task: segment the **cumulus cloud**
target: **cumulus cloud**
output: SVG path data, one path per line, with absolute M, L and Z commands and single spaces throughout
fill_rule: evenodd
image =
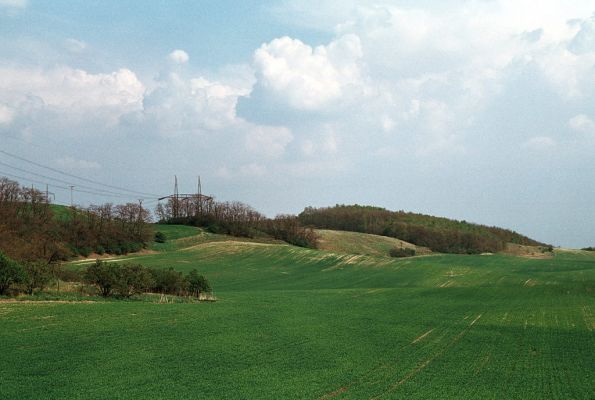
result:
M 5 124 L 11 121 L 11 127 L 20 131 L 37 132 L 45 135 L 54 130 L 64 135 L 81 135 L 117 125 L 122 116 L 142 108 L 142 102 L 145 91 L 145 87 L 133 72 L 125 68 L 109 73 L 91 73 L 84 70 L 64 66 L 49 69 L 26 67 L 0 66 L 0 103 L 10 111 L 3 110 Z
M 256 69 L 260 84 L 273 95 L 286 101 L 292 107 L 305 110 L 316 109 L 340 98 L 344 93 L 347 87 L 361 84 L 361 74 L 358 61 L 362 56 L 362 51 L 359 39 L 356 35 L 349 34 L 341 36 L 326 46 L 320 46 L 313 48 L 299 40 L 286 37 L 275 39 L 269 43 L 264 44 L 254 53 L 254 65 Z
M 575 116 L 569 120 L 569 124 L 570 128 L 578 132 L 585 133 L 595 133 L 595 121 L 594 121 L 586 115 L 580 114 Z
M 189 55 L 183 50 L 178 49 L 173 51 L 168 55 L 168 59 L 172 62 L 176 64 L 184 64 L 188 62 L 189 60 Z
M 143 109 L 138 115 L 153 128 L 158 129 L 165 134 L 184 134 L 206 130 L 219 130 L 237 124 L 236 111 L 236 105 L 239 97 L 247 95 L 250 89 L 241 85 L 237 86 L 217 81 L 212 81 L 203 77 L 193 78 L 187 78 L 172 72 L 159 82 L 159 86 L 144 97 L 143 104 Z
M 291 132 L 288 128 L 282 127 L 255 126 L 246 133 L 245 140 L 246 149 L 251 153 L 264 155 L 268 157 L 280 157 L 285 151 L 286 146 L 293 140 L 293 136 Z
M 0 67 L 0 100 L 12 104 L 17 104 L 29 97 L 36 97 L 47 106 L 70 110 L 72 112 L 83 109 L 92 109 L 102 107 L 110 107 L 119 108 L 124 112 L 140 105 L 142 100 L 145 89 L 143 85 L 132 71 L 124 68 L 107 74 L 93 74 L 83 70 L 63 67 L 47 70 L 36 68 Z

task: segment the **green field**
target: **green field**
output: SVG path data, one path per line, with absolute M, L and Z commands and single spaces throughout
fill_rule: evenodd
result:
M 594 309 L 595 253 L 558 251 L 554 258 L 537 260 L 500 255 L 485 256 L 435 255 L 405 259 L 343 254 L 303 249 L 286 245 L 198 239 L 183 234 L 162 253 L 134 256 L 134 261 L 153 267 L 173 267 L 184 272 L 196 268 L 210 279 L 218 299 L 215 303 L 185 304 L 158 304 L 136 301 L 117 301 L 78 303 L 0 303 L 0 399 L 132 399 L 141 398 L 280 399 L 427 399 L 468 398 L 499 399 L 592 399 L 595 395 Z

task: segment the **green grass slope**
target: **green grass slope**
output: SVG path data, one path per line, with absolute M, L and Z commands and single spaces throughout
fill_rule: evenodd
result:
M 2 348 L 0 398 L 140 399 L 148 397 L 166 399 L 202 398 L 209 399 L 389 399 L 394 398 L 589 399 L 593 396 L 595 305 L 595 256 L 586 252 L 558 252 L 553 259 L 525 259 L 501 255 L 487 256 L 440 255 L 406 259 L 343 254 L 262 243 L 217 241 L 199 243 L 182 249 L 135 257 L 135 261 L 158 268 L 174 267 L 184 272 L 196 268 L 210 279 L 219 302 L 195 304 L 157 304 L 137 302 L 55 303 L 0 303 L 0 341 Z
M 315 231 L 319 236 L 318 248 L 339 253 L 356 254 L 378 256 L 389 256 L 389 251 L 394 248 L 408 248 L 415 249 L 417 255 L 424 255 L 432 253 L 429 249 L 419 246 L 394 238 L 370 234 L 355 232 L 328 230 L 324 230 L 320 229 Z

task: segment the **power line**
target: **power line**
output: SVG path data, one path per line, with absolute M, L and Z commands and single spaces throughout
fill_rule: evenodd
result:
M 67 181 L 52 177 L 41 174 L 16 167 L 0 161 L 0 165 L 3 165 L 12 169 L 16 170 L 40 177 L 46 179 L 62 183 L 70 186 L 72 183 L 71 181 Z M 123 193 L 119 193 L 110 191 L 104 189 L 100 189 L 79 184 L 74 186 L 85 188 L 92 191 L 99 192 L 106 194 L 110 194 L 117 197 L 121 197 L 130 198 L 135 196 Z
M 155 198 L 159 197 L 158 195 L 141 192 L 123 188 L 107 184 L 86 178 L 75 175 L 46 166 L 24 158 L 7 152 L 3 150 L 0 150 L 0 153 L 4 154 L 8 156 L 34 165 L 61 174 L 74 178 L 87 182 L 107 187 L 114 189 L 123 191 L 131 193 L 135 193 L 135 195 L 150 196 Z
M 43 185 L 48 183 L 29 178 L 13 174 L 5 173 L 7 172 L 0 171 L 0 175 L 6 176 L 15 179 L 19 179 L 30 182 Z M 110 198 L 117 197 L 124 197 L 130 199 L 133 197 L 128 195 L 127 197 L 118 195 L 113 195 L 86 190 L 77 189 L 73 189 L 74 192 L 80 193 L 91 194 Z M 52 187 L 69 191 L 71 187 L 68 187 L 52 184 Z

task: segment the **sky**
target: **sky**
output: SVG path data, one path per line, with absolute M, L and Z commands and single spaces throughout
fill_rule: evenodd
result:
M 595 246 L 595 4 L 591 0 L 541 1 L 537 8 L 533 0 L 401 0 L 387 1 L 315 0 L 275 1 L 74 1 L 0 0 L 0 174 L 44 190 L 47 183 L 57 203 L 70 204 L 70 184 L 75 204 L 138 201 L 153 207 L 157 197 L 172 193 L 176 174 L 180 192 L 195 192 L 199 174 L 203 192 L 223 201 L 242 201 L 269 216 L 284 213 L 299 213 L 304 207 L 362 204 L 435 215 L 508 228 L 557 246 L 576 247 Z

